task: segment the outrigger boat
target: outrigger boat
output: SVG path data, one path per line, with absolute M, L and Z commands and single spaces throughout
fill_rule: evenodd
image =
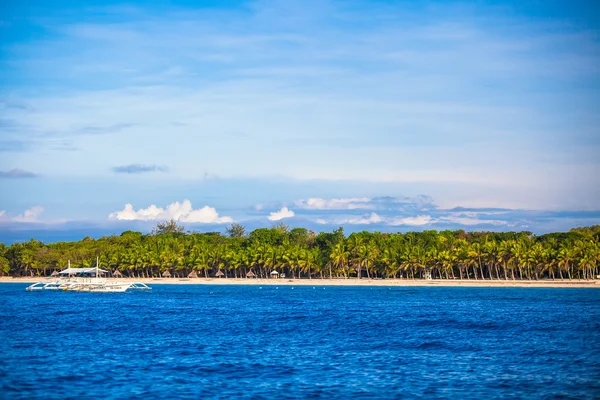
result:
M 71 268 L 69 260 L 68 268 L 58 273 L 60 278 L 50 281 L 43 281 L 33 284 L 26 288 L 27 291 L 54 290 L 85 292 L 125 292 L 129 290 L 151 290 L 151 287 L 139 282 L 124 282 L 100 277 L 101 274 L 109 272 L 99 268 L 97 259 L 96 267 L 90 268 Z

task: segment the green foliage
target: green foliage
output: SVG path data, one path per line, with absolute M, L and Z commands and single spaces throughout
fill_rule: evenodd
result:
M 290 228 L 288 225 L 283 222 L 274 223 L 272 229 L 274 229 L 281 232 L 281 233 L 285 233 L 289 232 Z
M 138 240 L 144 235 L 140 232 L 134 231 L 129 230 L 124 232 L 120 235 L 123 238 L 131 238 L 133 239 Z
M 283 241 L 284 232 L 278 229 L 272 228 L 260 228 L 251 232 L 249 236 L 250 241 L 258 244 L 259 243 L 273 246 L 276 245 L 281 245 Z
M 98 239 L 87 237 L 78 242 L 60 242 L 47 244 L 34 240 L 9 246 L 0 243 L 0 274 L 19 276 L 50 275 L 52 271 L 65 269 L 69 260 L 74 267 L 92 267 L 99 256 L 101 268 L 118 270 L 126 276 L 147 277 L 161 276 L 167 270 L 174 276 L 184 277 L 194 270 L 201 276 L 210 277 L 221 271 L 225 277 L 245 277 L 250 270 L 258 277 L 267 278 L 272 270 L 297 278 L 405 278 L 414 279 L 430 275 L 435 279 L 591 279 L 599 275 L 600 257 L 600 226 L 574 229 L 564 233 L 554 233 L 536 236 L 529 232 L 467 232 L 460 230 L 432 231 L 400 233 L 358 232 L 346 237 L 341 227 L 332 232 L 316 233 L 303 228 L 290 229 L 285 225 L 256 229 L 247 235 L 243 226 L 234 223 L 227 230 L 227 237 L 218 232 L 198 233 L 183 233 L 183 228 L 173 221 L 158 224 L 152 235 L 131 231 Z
M 304 228 L 293 228 L 289 233 L 289 239 L 291 243 L 296 245 L 303 246 L 307 246 L 311 245 L 314 239 L 314 232 L 308 230 Z
M 583 236 L 591 238 L 596 238 L 594 239 L 598 240 L 600 236 L 600 225 L 594 225 L 589 227 L 585 227 L 573 228 L 570 232 L 582 235 Z
M 7 258 L 0 256 L 0 271 L 2 274 L 6 274 L 10 272 L 10 264 Z

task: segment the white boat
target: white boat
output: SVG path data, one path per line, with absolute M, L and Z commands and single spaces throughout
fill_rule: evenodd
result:
M 130 290 L 149 290 L 152 288 L 143 283 L 137 282 L 126 282 L 100 277 L 101 274 L 109 272 L 98 268 L 98 258 L 95 268 L 70 268 L 70 260 L 67 268 L 59 273 L 59 278 L 49 281 L 43 281 L 35 283 L 26 288 L 27 291 L 54 290 L 85 292 L 124 292 Z

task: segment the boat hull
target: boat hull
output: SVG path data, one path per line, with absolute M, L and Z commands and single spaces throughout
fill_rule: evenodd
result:
M 35 291 L 56 290 L 76 292 L 116 293 L 121 292 L 125 292 L 129 290 L 149 290 L 152 288 L 140 282 L 111 282 L 106 280 L 84 279 L 74 279 L 72 280 L 62 280 L 50 282 L 38 282 L 26 288 L 27 291 Z
M 124 292 L 131 288 L 131 284 L 125 283 L 127 284 L 97 285 L 99 286 L 89 285 L 82 285 L 73 287 L 69 289 L 73 291 L 88 292 L 101 292 L 99 293 L 108 292 Z

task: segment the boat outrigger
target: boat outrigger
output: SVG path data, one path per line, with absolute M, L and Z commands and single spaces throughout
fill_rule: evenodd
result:
M 98 259 L 95 267 L 89 268 L 71 268 L 69 260 L 68 268 L 58 273 L 60 278 L 50 281 L 43 281 L 33 284 L 26 288 L 27 291 L 54 290 L 85 292 L 125 292 L 129 290 L 151 290 L 151 287 L 139 282 L 126 282 L 103 278 L 99 275 L 108 273 L 109 271 L 103 270 L 98 267 Z

